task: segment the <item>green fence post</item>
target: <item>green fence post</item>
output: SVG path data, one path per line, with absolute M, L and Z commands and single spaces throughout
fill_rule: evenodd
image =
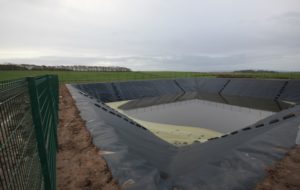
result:
M 38 151 L 42 168 L 42 171 L 44 180 L 44 184 L 45 190 L 48 190 L 55 189 L 55 187 L 52 187 L 51 184 L 49 172 L 47 157 L 47 153 L 45 144 L 43 136 L 43 129 L 41 115 L 39 107 L 39 103 L 38 94 L 36 86 L 36 82 L 34 77 L 27 77 L 29 92 L 30 95 L 31 107 L 33 122 L 36 136 L 37 142 Z
M 53 117 L 53 121 L 54 125 L 58 126 L 58 119 L 57 98 L 56 85 L 54 81 L 54 76 L 52 75 L 48 75 L 47 77 L 48 89 L 49 93 L 51 98 L 50 97 L 51 102 L 50 102 L 52 109 Z M 56 150 L 58 150 L 58 144 L 57 135 L 57 131 L 55 126 L 53 126 L 54 138 L 55 138 L 56 146 Z

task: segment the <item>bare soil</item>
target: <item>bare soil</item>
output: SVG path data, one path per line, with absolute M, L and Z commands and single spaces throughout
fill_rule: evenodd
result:
M 112 175 L 104 159 L 100 156 L 99 151 L 93 144 L 91 136 L 85 126 L 85 123 L 80 116 L 77 108 L 67 88 L 63 85 L 60 86 L 60 124 L 58 130 L 58 137 L 59 151 L 57 157 L 57 186 L 59 190 L 118 190 L 120 189 L 116 181 L 113 180 Z
M 300 190 L 300 146 L 297 146 L 288 153 L 286 157 L 272 167 L 268 169 L 267 168 L 268 175 L 262 182 L 258 184 L 255 190 Z

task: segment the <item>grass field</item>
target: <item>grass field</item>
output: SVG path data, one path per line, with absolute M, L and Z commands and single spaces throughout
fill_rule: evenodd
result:
M 135 80 L 158 79 L 176 78 L 199 77 L 223 77 L 246 78 L 258 78 L 293 79 L 300 79 L 300 72 L 280 73 L 261 73 L 263 72 L 255 73 L 221 73 L 187 72 L 134 72 L 86 72 L 64 71 L 0 71 L 0 81 L 5 80 L 17 79 L 23 77 L 43 75 L 50 74 L 58 74 L 60 82 L 64 83 L 79 82 L 101 82 L 114 81 Z
M 213 75 L 209 73 L 182 72 L 86 72 L 64 71 L 0 71 L 0 80 L 8 80 L 20 78 L 30 76 L 34 76 L 50 74 L 58 74 L 60 82 L 66 83 L 69 82 L 98 82 L 110 81 L 133 80 L 156 79 L 171 78 L 175 78 L 198 77 L 213 77 Z

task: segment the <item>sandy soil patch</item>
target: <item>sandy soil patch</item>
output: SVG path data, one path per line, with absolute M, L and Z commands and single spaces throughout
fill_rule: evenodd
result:
M 263 181 L 258 184 L 255 190 L 300 190 L 300 146 L 297 146 L 297 147 L 290 151 L 284 159 L 277 163 L 272 167 L 268 169 L 267 168 L 268 174 L 268 175 Z
M 92 143 L 92 139 L 88 131 L 85 127 L 85 123 L 81 118 L 78 110 L 67 88 L 63 84 L 60 88 L 60 113 L 60 125 L 58 129 L 58 135 L 59 151 L 57 157 L 57 186 L 59 190 L 75 190 L 79 189 L 92 190 L 116 190 L 120 189 L 117 183 L 113 180 L 112 175 L 104 159 L 100 156 L 99 151 Z

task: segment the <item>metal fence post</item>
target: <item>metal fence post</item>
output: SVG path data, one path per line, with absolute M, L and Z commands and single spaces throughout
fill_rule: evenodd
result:
M 53 88 L 55 88 L 54 84 L 55 86 L 53 79 L 54 81 L 54 76 L 50 75 L 48 75 L 47 78 L 48 88 L 47 88 L 49 92 L 51 98 L 51 102 L 50 103 L 52 108 L 53 118 L 53 123 L 54 125 L 58 125 L 58 111 L 55 110 L 58 110 L 57 103 L 58 100 L 57 99 L 56 89 Z M 53 126 L 53 131 L 55 135 L 54 134 L 56 145 L 56 151 L 58 148 L 57 131 L 55 126 Z
M 36 86 L 36 82 L 34 77 L 29 77 L 27 78 L 30 97 L 32 114 L 33 122 L 36 135 L 37 142 L 38 152 L 40 159 L 44 181 L 44 184 L 45 190 L 49 190 L 54 189 L 51 184 L 49 172 L 47 157 L 47 153 L 45 144 L 44 140 L 44 136 L 43 132 L 41 115 L 39 105 L 39 101 L 38 94 Z

